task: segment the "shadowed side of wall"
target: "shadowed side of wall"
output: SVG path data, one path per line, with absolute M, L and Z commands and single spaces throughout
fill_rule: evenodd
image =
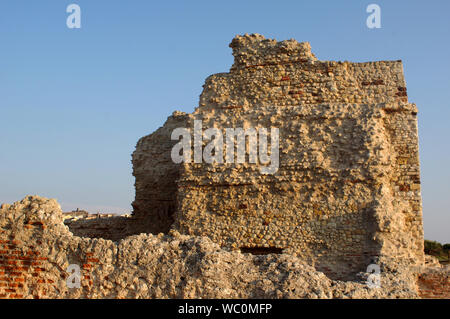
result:
M 174 163 L 171 158 L 171 151 L 177 140 L 172 141 L 171 138 L 172 131 L 177 128 L 183 128 L 187 127 L 187 120 L 190 116 L 181 112 L 175 112 L 167 120 L 163 126 L 153 133 L 140 139 L 132 156 L 133 174 L 135 177 L 135 199 L 132 204 L 133 208 L 133 221 L 129 222 L 128 233 L 152 233 L 157 234 L 161 232 L 165 233 L 168 231 L 174 220 L 173 214 L 176 206 L 176 201 L 177 187 L 176 182 L 179 177 L 179 164 Z
M 126 237 L 137 233 L 130 232 L 130 229 L 134 229 L 133 224 L 137 222 L 130 217 L 120 216 L 94 217 L 96 216 L 89 216 L 92 218 L 82 218 L 74 220 L 65 220 L 64 224 L 68 226 L 70 230 L 75 236 L 93 238 L 101 238 L 114 241 L 118 241 Z

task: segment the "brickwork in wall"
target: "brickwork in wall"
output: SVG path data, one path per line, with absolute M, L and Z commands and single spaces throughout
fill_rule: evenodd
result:
M 419 294 L 421 298 L 432 299 L 450 299 L 450 266 L 445 269 L 429 270 L 418 275 Z
M 16 248 L 20 242 L 15 240 L 0 240 L 0 289 L 3 291 L 0 294 L 0 298 L 23 298 L 24 294 L 23 293 L 25 282 L 27 284 L 36 285 L 42 283 L 38 277 L 43 268 L 41 268 L 41 263 L 46 257 L 39 257 L 39 252 L 31 250 L 31 249 L 24 253 Z

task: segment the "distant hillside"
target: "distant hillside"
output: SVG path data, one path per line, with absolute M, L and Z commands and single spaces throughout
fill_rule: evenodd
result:
M 446 263 L 450 262 L 450 245 L 449 243 L 445 244 L 441 244 L 441 243 L 435 241 L 425 240 L 424 243 L 424 249 L 426 254 L 434 256 L 442 263 Z

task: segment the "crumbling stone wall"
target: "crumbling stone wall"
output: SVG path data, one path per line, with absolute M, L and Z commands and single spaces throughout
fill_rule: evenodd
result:
M 71 232 L 76 236 L 83 237 L 108 239 L 114 241 L 118 241 L 130 235 L 129 230 L 131 218 L 127 216 L 91 216 L 93 215 L 77 219 L 65 219 L 64 224 L 68 226 Z
M 133 167 L 136 183 L 135 218 L 145 220 L 143 231 L 155 233 L 166 232 L 171 227 L 184 234 L 209 237 L 220 246 L 248 251 L 279 250 L 298 256 L 332 278 L 351 279 L 377 258 L 406 260 L 412 264 L 421 265 L 424 257 L 416 105 L 408 103 L 402 61 L 386 61 L 362 63 L 319 61 L 311 51 L 310 45 L 293 40 L 278 42 L 259 35 L 236 36 L 230 44 L 235 60 L 230 72 L 212 75 L 206 79 L 198 107 L 192 114 L 176 113 L 158 131 L 140 140 L 133 155 Z M 170 140 L 171 131 L 178 127 L 193 128 L 193 120 L 201 120 L 204 128 L 217 127 L 225 133 L 225 128 L 276 127 L 280 129 L 280 167 L 274 175 L 260 174 L 260 164 L 216 164 L 198 163 L 174 164 L 170 158 L 170 151 L 175 142 Z
M 5 204 L 0 207 L 0 298 L 416 298 L 418 294 L 415 274 L 407 263 L 378 261 L 381 268 L 381 288 L 371 288 L 366 285 L 367 274 L 361 273 L 358 281 L 333 281 L 300 258 L 287 254 L 274 254 L 259 256 L 222 249 L 208 238 L 182 235 L 174 231 L 167 235 L 142 234 L 128 237 L 118 242 L 97 238 L 86 238 L 74 236 L 64 224 L 61 209 L 55 200 L 32 196 L 28 196 L 22 200 L 11 205 Z M 81 269 L 80 288 L 71 288 L 66 284 L 71 274 L 67 273 L 68 265 L 78 264 Z
M 418 275 L 419 294 L 421 298 L 432 299 L 450 299 L 450 266 L 446 266 L 444 269 L 440 268 L 430 268 L 423 272 Z
M 180 169 L 178 164 L 173 163 L 170 156 L 172 147 L 177 142 L 171 140 L 171 134 L 173 130 L 178 127 L 186 127 L 186 115 L 181 112 L 175 112 L 166 122 L 163 126 L 153 133 L 140 139 L 136 146 L 136 150 L 132 155 L 133 173 L 135 180 L 136 195 L 133 204 L 133 220 L 130 233 L 138 233 L 142 232 L 151 233 L 167 232 L 174 221 L 173 215 L 176 207 L 176 194 L 177 190 L 176 181 L 179 177 Z
M 307 43 L 269 40 L 257 35 L 237 36 L 231 44 L 235 61 L 229 73 L 215 74 L 206 80 L 198 108 L 191 115 L 176 111 L 159 130 L 139 140 L 133 155 L 133 173 L 136 178 L 136 195 L 133 218 L 121 217 L 76 220 L 64 224 L 61 210 L 56 201 L 30 195 L 11 205 L 5 204 L 0 207 L 0 298 L 403 298 L 448 296 L 448 269 L 430 270 L 423 266 L 423 241 L 418 153 L 416 107 L 407 100 L 406 87 L 400 61 L 361 63 L 318 61 Z M 176 142 L 170 139 L 173 129 L 180 127 L 192 128 L 194 120 L 202 120 L 203 128 L 257 127 L 280 128 L 280 167 L 274 175 L 260 173 L 261 164 L 173 164 L 169 153 Z M 369 274 L 364 272 L 370 262 L 380 266 L 381 288 L 370 288 L 365 282 Z M 76 264 L 81 267 L 80 288 L 67 287 L 67 266 Z

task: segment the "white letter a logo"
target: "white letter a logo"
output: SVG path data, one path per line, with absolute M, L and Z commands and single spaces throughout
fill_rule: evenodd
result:
M 76 4 L 70 4 L 69 6 L 68 4 L 66 11 L 67 13 L 71 13 L 67 18 L 66 23 L 68 28 L 72 29 L 75 28 L 81 28 L 81 11 L 80 7 Z
M 367 27 L 371 29 L 376 28 L 381 28 L 381 9 L 379 5 L 375 4 L 369 4 L 366 10 L 367 13 L 371 13 L 368 17 L 366 21 L 366 23 Z

